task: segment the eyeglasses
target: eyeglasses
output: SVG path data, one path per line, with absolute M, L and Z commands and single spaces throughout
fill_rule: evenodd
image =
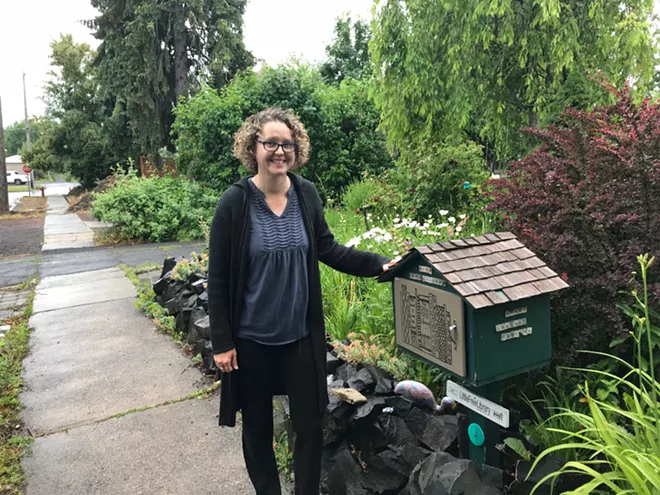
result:
M 293 142 L 289 142 L 279 143 L 274 141 L 262 140 L 257 139 L 256 141 L 262 144 L 265 150 L 269 152 L 276 152 L 280 146 L 284 152 L 294 152 L 297 148 L 297 144 Z

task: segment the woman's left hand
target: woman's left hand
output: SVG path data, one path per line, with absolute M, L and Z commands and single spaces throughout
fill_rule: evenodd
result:
M 401 258 L 402 257 L 398 256 L 397 257 L 393 259 L 382 267 L 384 273 L 385 272 L 386 272 L 392 267 L 398 263 L 398 260 L 399 262 Z

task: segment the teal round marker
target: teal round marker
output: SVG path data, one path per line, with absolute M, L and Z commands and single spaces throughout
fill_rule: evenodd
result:
M 471 443 L 477 447 L 481 447 L 485 441 L 485 436 L 483 431 L 481 427 L 475 423 L 471 423 L 468 428 L 468 435 Z

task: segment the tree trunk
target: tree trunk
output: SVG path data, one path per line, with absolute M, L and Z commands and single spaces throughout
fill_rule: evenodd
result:
M 185 21 L 186 21 L 186 9 L 182 0 L 175 0 L 174 17 L 174 66 L 175 88 L 175 103 L 178 103 L 180 97 L 187 94 L 188 88 L 188 81 L 189 63 L 187 53 L 187 37 Z
M 5 152 L 4 129 L 2 115 L 2 109 L 1 98 L 0 101 L 0 214 L 5 214 L 9 212 L 8 190 L 7 183 Z

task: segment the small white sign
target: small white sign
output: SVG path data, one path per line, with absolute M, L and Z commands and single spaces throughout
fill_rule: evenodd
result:
M 451 381 L 447 381 L 447 396 L 452 399 L 499 425 L 505 428 L 509 428 L 509 410 L 489 400 L 479 396 Z
M 526 318 L 522 318 L 522 319 L 515 320 L 496 325 L 495 330 L 496 328 L 496 332 L 502 332 L 502 331 L 522 326 L 524 326 L 528 323 Z
M 505 317 L 507 318 L 527 313 L 527 307 L 519 307 L 521 308 L 512 309 L 514 310 L 505 311 Z
M 420 265 L 419 267 L 418 265 L 419 272 L 425 273 L 427 274 L 431 274 L 433 273 L 431 268 L 429 267 Z
M 520 338 L 520 337 L 532 335 L 533 329 L 532 327 L 527 327 L 525 328 L 517 329 L 509 332 L 500 334 L 501 340 L 502 342 L 514 339 Z

